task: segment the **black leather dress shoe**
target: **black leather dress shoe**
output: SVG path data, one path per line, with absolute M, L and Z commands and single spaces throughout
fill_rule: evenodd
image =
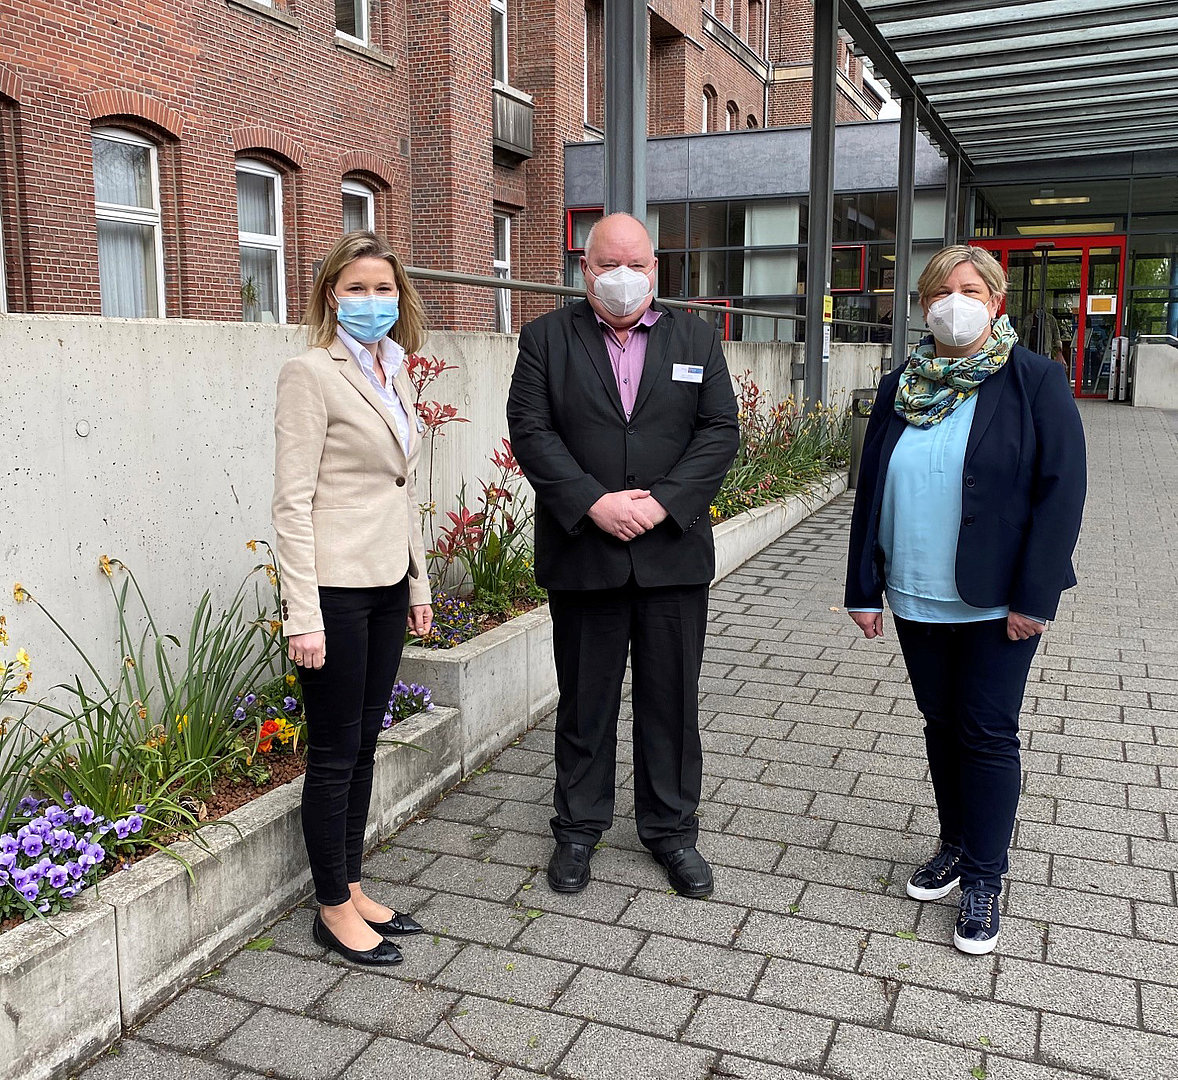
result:
M 377 922 L 366 920 L 370 927 L 387 937 L 403 937 L 422 933 L 423 927 L 407 914 L 394 912 L 393 917 L 385 922 Z
M 578 893 L 586 887 L 590 879 L 590 860 L 592 849 L 589 845 L 567 842 L 558 842 L 549 861 L 547 872 L 548 882 L 553 891 L 565 893 Z
M 401 963 L 403 958 L 399 950 L 388 941 L 383 941 L 372 949 L 366 950 L 355 950 L 343 945 L 325 925 L 318 912 L 313 923 L 313 937 L 318 943 L 353 963 L 370 966 L 391 966 Z
M 705 898 L 713 892 L 713 876 L 710 866 L 694 846 L 665 852 L 652 853 L 654 859 L 666 869 L 670 884 L 680 895 L 690 898 Z

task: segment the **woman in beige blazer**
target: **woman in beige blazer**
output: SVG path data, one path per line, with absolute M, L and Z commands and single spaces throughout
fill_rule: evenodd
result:
M 283 365 L 278 382 L 275 419 L 276 459 L 272 513 L 282 577 L 281 613 L 290 656 L 298 668 L 308 726 L 307 767 L 302 796 L 302 823 L 319 909 L 312 929 L 317 942 L 354 962 L 373 965 L 399 964 L 402 956 L 390 939 L 422 931 L 417 922 L 365 896 L 360 881 L 375 748 L 398 668 L 406 627 L 421 637 L 429 633 L 433 619 L 414 475 L 421 442 L 404 356 L 421 348 L 425 335 L 423 305 L 394 252 L 372 232 L 352 232 L 341 238 L 325 258 L 313 288 L 305 320 L 311 349 Z

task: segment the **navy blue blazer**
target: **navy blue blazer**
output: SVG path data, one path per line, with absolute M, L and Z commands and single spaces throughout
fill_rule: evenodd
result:
M 1077 584 L 1071 559 L 1078 536 L 1086 490 L 1086 454 L 1083 428 L 1065 372 L 1058 363 L 1015 344 L 1006 365 L 981 383 L 963 465 L 961 522 L 957 542 L 955 575 L 958 592 L 966 603 L 983 609 L 1007 604 L 1014 613 L 1054 619 L 1062 591 Z M 845 599 L 847 608 L 880 608 L 885 584 L 877 532 L 889 459 L 907 423 L 893 408 L 903 367 L 884 376 L 869 420 L 852 517 Z

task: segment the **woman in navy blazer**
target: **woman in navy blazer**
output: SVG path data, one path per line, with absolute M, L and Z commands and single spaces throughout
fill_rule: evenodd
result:
M 906 890 L 915 900 L 937 900 L 962 886 L 953 943 L 962 951 L 979 955 L 995 949 L 999 928 L 998 902 L 1021 784 L 1018 719 L 1031 660 L 1047 621 L 1055 616 L 1062 591 L 1076 584 L 1071 557 L 1078 536 L 1086 486 L 1084 433 L 1066 376 L 1060 365 L 1021 347 L 1007 317 L 998 317 L 1007 285 L 999 263 L 983 249 L 953 245 L 934 255 L 917 284 L 920 302 L 933 337 L 919 345 L 905 365 L 883 377 L 868 425 L 852 518 L 845 604 L 867 639 L 883 635 L 882 599 L 886 592 L 918 707 L 925 718 L 925 737 L 940 826 L 940 850 L 911 876 Z

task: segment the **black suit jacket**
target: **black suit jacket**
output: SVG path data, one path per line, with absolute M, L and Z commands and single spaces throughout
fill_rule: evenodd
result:
M 955 575 L 959 595 L 966 603 L 981 608 L 1009 605 L 1012 612 L 1049 619 L 1055 616 L 1062 591 L 1076 584 L 1071 558 L 1079 533 L 1086 488 L 1084 430 L 1062 365 L 1016 345 L 1003 368 L 982 382 L 965 455 L 962 479 L 962 516 L 957 545 Z M 893 409 L 902 367 L 883 377 L 868 425 L 852 519 L 845 601 L 848 608 L 879 608 L 884 587 L 883 555 L 878 546 L 878 525 L 888 464 L 906 423 Z
M 523 327 L 507 405 L 507 416 L 514 453 L 536 494 L 535 541 L 537 582 L 547 588 L 577 590 L 621 587 L 632 575 L 641 587 L 709 583 L 715 570 L 709 507 L 740 444 L 736 405 L 718 334 L 696 315 L 653 305 L 662 315 L 649 332 L 644 368 L 631 418 L 626 419 L 602 334 L 590 305 L 584 301 L 549 313 Z M 602 494 L 625 489 L 648 489 L 668 512 L 667 520 L 627 544 L 599 530 L 585 515 Z M 672 379 L 675 364 L 703 366 L 701 383 Z

